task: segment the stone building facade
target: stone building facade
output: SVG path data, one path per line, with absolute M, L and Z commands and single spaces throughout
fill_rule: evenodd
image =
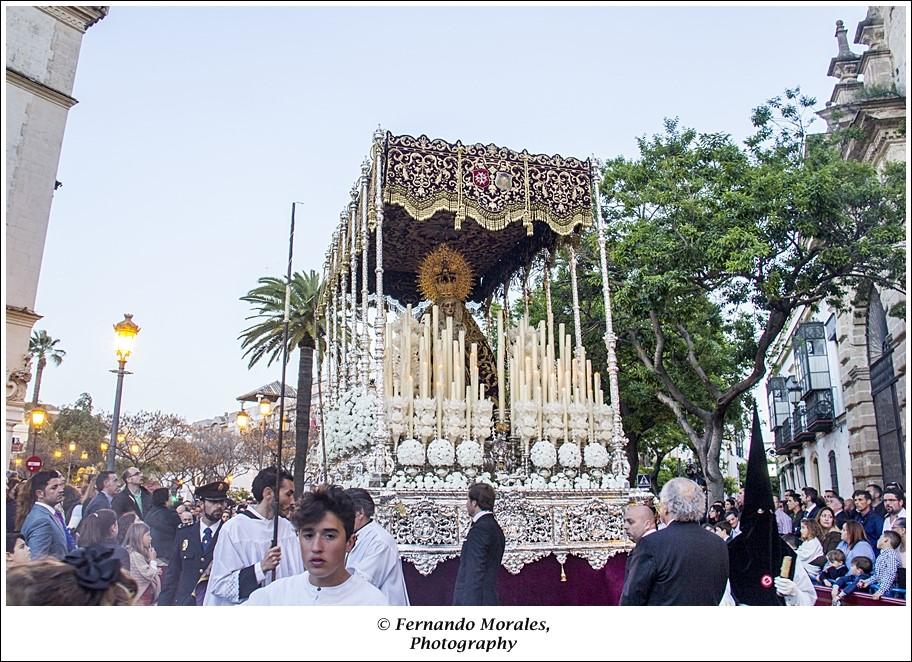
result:
M 892 312 L 895 306 L 906 303 L 903 293 L 872 287 L 865 291 L 849 293 L 849 312 L 837 312 L 822 304 L 816 311 L 804 310 L 793 321 L 774 359 L 767 385 L 770 418 L 779 457 L 778 469 L 784 487 L 815 486 L 820 490 L 837 488 L 843 497 L 868 483 L 904 482 L 906 465 L 907 405 L 905 382 L 906 370 L 906 321 Z M 848 44 L 848 31 L 839 20 L 836 32 L 838 52 L 830 64 L 828 75 L 838 79 L 829 102 L 819 114 L 827 123 L 828 131 L 850 127 L 858 130 L 858 136 L 847 143 L 842 156 L 870 163 L 881 172 L 890 161 L 906 161 L 905 110 L 906 72 L 906 7 L 869 7 L 866 18 L 857 25 L 853 43 L 868 47 L 859 55 Z M 814 352 L 825 351 L 827 375 L 820 374 L 820 394 L 829 389 L 830 400 L 822 406 L 832 412 L 823 418 L 802 399 L 803 391 L 795 379 L 801 375 L 800 363 L 824 362 Z M 817 429 L 807 430 L 813 418 Z
M 6 348 L 6 452 L 9 453 L 14 427 L 23 421 L 27 387 L 32 370 L 27 351 L 32 328 L 41 317 L 34 309 L 52 199 L 57 185 L 56 176 L 68 111 L 77 101 L 72 95 L 75 75 L 82 39 L 88 29 L 108 14 L 108 6 L 68 7 L 39 7 L 19 6 L 7 8 L 5 29 L 7 48 L 5 100 L 7 119 L 5 175 L 6 209 L 5 245 L 6 255 L 6 313 L 5 326 Z

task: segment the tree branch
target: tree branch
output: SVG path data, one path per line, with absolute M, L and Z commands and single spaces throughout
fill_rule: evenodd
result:
M 698 360 L 695 353 L 694 343 L 690 334 L 682 324 L 678 323 L 677 328 L 683 337 L 687 345 L 688 351 L 688 361 L 694 371 L 700 380 L 709 391 L 713 400 L 718 400 L 721 394 L 719 390 L 708 377 Z
M 695 448 L 703 449 L 703 437 L 696 432 L 682 411 L 678 402 L 668 395 L 660 391 L 656 391 L 656 397 L 672 411 L 678 423 L 688 437 Z

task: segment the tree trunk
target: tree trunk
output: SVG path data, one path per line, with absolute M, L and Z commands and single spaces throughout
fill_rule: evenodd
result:
M 299 347 L 300 352 L 296 404 L 295 453 L 293 473 L 296 494 L 302 494 L 304 490 L 304 480 L 309 442 L 313 359 L 314 347 L 304 345 L 313 343 L 306 339 Z
M 639 435 L 632 434 L 628 436 L 628 442 L 625 449 L 630 469 L 628 477 L 629 484 L 632 486 L 636 486 L 636 479 L 639 467 L 639 458 L 638 449 Z
M 658 479 L 662 464 L 662 462 L 668 453 L 657 453 L 654 467 L 650 477 L 651 488 L 654 494 L 658 495 L 659 493 Z M 631 483 L 633 486 L 635 483 Z
M 707 429 L 704 436 L 704 452 L 700 458 L 707 484 L 707 491 L 710 503 L 724 499 L 724 482 L 720 467 L 720 454 L 723 431 L 723 413 L 715 412 L 711 424 Z
M 39 399 L 40 389 L 43 371 L 47 363 L 44 356 L 40 356 L 38 361 L 32 399 L 34 405 L 39 405 Z

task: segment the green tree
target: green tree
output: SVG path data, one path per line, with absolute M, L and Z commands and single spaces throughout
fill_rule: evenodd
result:
M 815 102 L 792 89 L 754 110 L 753 119 L 757 131 L 742 148 L 724 134 L 703 134 L 679 127 L 677 120 L 666 120 L 664 133 L 640 139 L 638 159 L 616 158 L 605 165 L 601 187 L 609 230 L 608 245 L 621 307 L 627 312 L 627 325 L 615 325 L 633 346 L 641 362 L 660 385 L 655 396 L 672 412 L 697 454 L 714 500 L 724 492 L 719 462 L 724 426 L 732 421 L 732 409 L 765 374 L 767 353 L 795 312 L 823 301 L 843 308 L 848 292 L 868 282 L 899 289 L 904 281 L 904 167 L 888 167 L 883 180 L 869 165 L 841 160 L 837 137 L 808 136 L 805 115 Z M 689 392 L 682 384 L 685 376 L 700 386 L 698 393 Z M 714 329 L 724 333 L 726 347 L 720 349 Z M 721 364 L 710 365 L 720 357 L 727 357 Z
M 109 427 L 102 414 L 93 413 L 93 399 L 88 393 L 82 393 L 72 405 L 65 406 L 61 409 L 54 422 L 54 428 L 57 439 L 64 446 L 68 448 L 70 443 L 76 444 L 80 466 L 90 466 L 104 461 L 104 454 L 100 449 L 100 443 L 104 441 L 109 432 Z M 81 451 L 85 451 L 88 456 L 86 460 L 81 459 Z
M 36 370 L 35 382 L 33 390 L 32 402 L 38 405 L 41 384 L 43 373 L 49 358 L 54 365 L 59 366 L 62 362 L 66 353 L 65 351 L 57 347 L 60 339 L 54 339 L 49 336 L 45 330 L 38 330 L 33 332 L 29 342 L 29 355 L 38 359 Z
M 289 355 L 297 348 L 299 352 L 296 410 L 294 475 L 296 490 L 303 490 L 306 461 L 309 442 L 313 358 L 319 331 L 317 325 L 316 307 L 321 285 L 318 273 L 311 270 L 307 274 L 300 272 L 294 274 L 290 283 L 289 330 L 287 351 Z M 266 358 L 267 366 L 282 359 L 286 284 L 283 278 L 264 277 L 259 279 L 259 285 L 240 299 L 254 306 L 255 313 L 245 319 L 257 321 L 239 335 L 244 357 L 249 357 L 249 368 Z

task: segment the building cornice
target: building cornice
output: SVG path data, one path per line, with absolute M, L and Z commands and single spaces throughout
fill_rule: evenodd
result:
M 7 82 L 35 95 L 45 99 L 67 110 L 77 104 L 78 100 L 55 89 L 41 82 L 27 76 L 19 72 L 7 67 L 6 74 L 6 78 Z
M 109 6 L 40 6 L 36 8 L 63 23 L 78 30 L 83 33 L 90 27 L 102 19 L 109 13 Z
M 6 306 L 6 322 L 30 328 L 39 320 L 42 319 L 42 316 L 27 308 Z

